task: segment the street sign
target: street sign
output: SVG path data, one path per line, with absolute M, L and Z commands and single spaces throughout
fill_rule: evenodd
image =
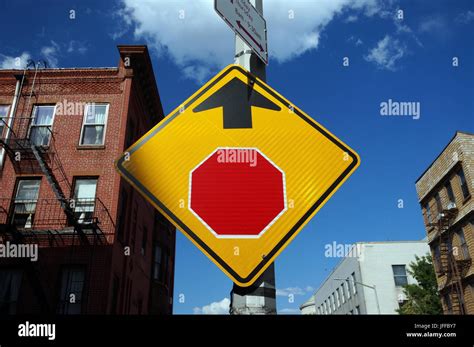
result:
M 248 0 L 215 0 L 214 6 L 216 11 L 232 29 L 237 34 L 242 38 L 245 42 L 265 64 L 268 64 L 267 39 L 266 21 L 263 17 Z
M 229 65 L 134 144 L 117 160 L 116 166 L 121 175 L 141 193 L 239 286 L 249 286 L 253 283 L 359 165 L 359 156 L 339 139 L 263 82 L 239 66 Z

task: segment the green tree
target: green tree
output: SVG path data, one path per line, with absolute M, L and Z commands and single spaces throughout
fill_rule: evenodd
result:
M 400 314 L 424 314 L 435 315 L 443 313 L 440 299 L 438 294 L 436 277 L 431 256 L 428 254 L 421 257 L 415 256 L 415 261 L 410 263 L 408 272 L 415 278 L 418 283 L 404 286 L 404 292 L 408 300 L 396 311 Z

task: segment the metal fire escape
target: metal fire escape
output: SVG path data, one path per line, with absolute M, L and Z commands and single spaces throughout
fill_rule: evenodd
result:
M 457 306 L 459 314 L 466 314 L 462 279 L 465 274 L 465 270 L 469 268 L 471 259 L 464 259 L 458 256 L 457 248 L 453 248 L 452 241 L 453 237 L 452 226 L 458 214 L 458 209 L 455 203 L 451 202 L 439 202 L 440 206 L 446 206 L 437 214 L 435 223 L 429 223 L 428 226 L 435 227 L 429 238 L 430 243 L 438 242 L 439 246 L 439 258 L 440 266 L 437 270 L 437 274 L 446 276 L 444 288 L 449 288 L 450 292 L 456 295 L 451 295 L 453 309 Z M 438 207 L 438 203 L 430 208 L 435 211 Z
M 39 143 L 31 138 L 31 127 L 34 121 L 34 116 L 20 116 L 30 111 L 31 100 L 38 97 L 40 85 L 37 81 L 41 74 L 40 64 L 29 61 L 21 77 L 18 100 L 27 98 L 18 112 L 12 112 L 21 115 L 1 120 L 4 131 L 0 135 L 0 146 L 9 158 L 17 174 L 43 174 L 55 195 L 55 199 L 36 199 L 32 201 L 22 201 L 20 205 L 15 199 L 0 197 L 0 242 L 21 243 L 34 243 L 42 247 L 70 247 L 70 257 L 72 258 L 75 246 L 75 239 L 77 234 L 80 241 L 78 245 L 101 245 L 110 242 L 109 236 L 113 233 L 115 226 L 108 210 L 98 197 L 86 203 L 93 207 L 93 211 L 88 211 L 87 216 L 78 209 L 76 203 L 73 199 L 68 199 L 62 188 L 72 193 L 72 186 L 66 175 L 55 144 L 55 137 L 51 126 L 47 127 L 47 144 Z M 38 297 L 39 301 L 43 306 L 43 311 L 49 312 L 51 307 L 48 301 L 45 289 L 49 284 L 42 283 L 39 268 L 37 264 L 28 260 L 23 264 L 32 286 Z M 17 206 L 23 207 L 29 217 L 21 219 L 22 223 L 17 223 Z M 26 95 L 21 94 L 27 79 L 27 75 L 33 75 L 29 91 Z M 34 73 L 29 71 L 34 67 Z M 93 251 L 91 246 L 91 258 Z
M 91 223 L 79 223 L 74 210 L 74 204 L 66 196 L 63 190 L 63 186 L 69 193 L 73 190 L 65 172 L 55 144 L 56 140 L 51 127 L 44 127 L 46 131 L 47 144 L 39 144 L 30 138 L 31 132 L 31 126 L 34 121 L 34 115 L 26 117 L 23 116 L 15 117 L 9 122 L 4 122 L 4 126 L 9 133 L 9 137 L 0 137 L 0 146 L 4 148 L 6 153 L 10 159 L 16 172 L 21 174 L 28 173 L 42 173 L 45 177 L 51 188 L 65 216 L 68 225 L 73 227 L 76 232 L 83 243 L 88 244 L 89 240 L 84 233 L 84 228 L 97 230 L 91 227 Z M 37 81 L 40 71 L 40 62 L 36 63 L 30 61 L 25 69 L 21 80 L 20 93 L 26 80 L 28 68 L 34 66 L 34 72 L 29 92 L 27 96 L 26 108 L 23 108 L 22 112 L 29 112 L 32 98 L 37 98 L 38 94 L 36 88 L 40 85 Z M 43 62 L 43 68 L 47 64 Z M 20 98 L 24 95 L 20 94 Z

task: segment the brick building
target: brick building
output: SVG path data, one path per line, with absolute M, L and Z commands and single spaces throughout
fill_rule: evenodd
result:
M 47 312 L 69 314 L 172 314 L 175 241 L 175 228 L 120 177 L 114 168 L 114 160 L 129 146 L 163 117 L 163 111 L 148 51 L 146 46 L 118 46 L 120 58 L 118 67 L 49 69 L 32 61 L 25 70 L 0 70 L 0 313 L 39 313 Z M 37 262 L 30 257 L 37 249 Z
M 474 135 L 458 131 L 441 153 L 415 183 L 423 214 L 437 278 L 439 291 L 445 314 L 474 314 L 474 266 L 472 262 L 474 255 L 474 201 L 472 195 L 474 191 Z

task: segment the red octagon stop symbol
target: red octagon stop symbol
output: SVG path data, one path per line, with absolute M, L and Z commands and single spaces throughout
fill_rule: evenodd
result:
M 207 226 L 207 228 L 219 238 L 256 238 L 260 236 L 286 211 L 285 173 L 256 148 L 218 148 L 190 172 L 189 210 Z

